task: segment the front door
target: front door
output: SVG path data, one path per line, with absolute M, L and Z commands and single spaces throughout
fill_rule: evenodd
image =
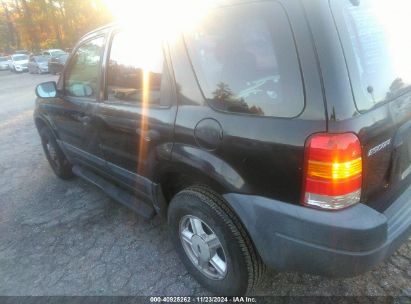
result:
M 105 165 L 99 146 L 98 131 L 98 123 L 95 117 L 100 88 L 101 63 L 105 39 L 104 33 L 89 38 L 80 43 L 78 47 L 68 63 L 68 67 L 61 81 L 64 87 L 59 103 L 54 110 L 50 109 L 54 116 L 54 120 L 58 129 L 59 139 L 65 151 L 73 162 L 88 166 L 97 168 Z

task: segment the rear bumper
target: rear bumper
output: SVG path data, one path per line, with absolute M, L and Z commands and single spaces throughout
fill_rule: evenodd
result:
M 225 198 L 243 222 L 264 262 L 269 266 L 281 271 L 294 271 L 315 274 L 332 277 L 348 277 L 363 273 L 370 270 L 396 250 L 409 236 L 411 232 L 411 185 L 397 200 L 393 205 L 382 214 L 365 205 L 359 204 L 345 210 L 334 212 L 316 210 L 289 204 L 261 197 L 236 194 L 225 194 Z

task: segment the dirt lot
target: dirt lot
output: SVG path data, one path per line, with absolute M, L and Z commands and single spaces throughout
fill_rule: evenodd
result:
M 81 180 L 61 181 L 54 176 L 45 159 L 32 119 L 35 85 L 40 82 L 55 79 L 51 76 L 22 74 L 17 75 L 1 71 L 0 79 L 0 295 L 203 295 L 207 294 L 188 274 L 178 259 L 168 238 L 166 226 L 158 217 L 151 221 L 143 220 L 124 207 L 113 202 L 96 188 Z M 395 296 L 406 295 L 411 296 L 411 239 L 394 256 L 373 271 L 357 278 L 332 280 L 320 277 L 293 273 L 276 274 L 273 270 L 268 273 L 262 286 L 256 291 L 254 295 L 288 295 L 299 296 L 318 295 L 322 296 L 335 295 L 365 296 L 388 295 Z

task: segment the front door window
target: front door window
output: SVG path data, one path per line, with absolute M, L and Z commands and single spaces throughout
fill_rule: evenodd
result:
M 104 44 L 104 37 L 99 37 L 84 43 L 84 44 L 78 48 L 71 61 L 65 80 L 65 94 L 68 96 L 90 98 L 95 99 L 98 95 L 99 84 L 100 64 L 102 52 Z

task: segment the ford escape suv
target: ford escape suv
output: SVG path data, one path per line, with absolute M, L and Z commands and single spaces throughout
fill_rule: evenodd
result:
M 266 265 L 280 271 L 295 271 L 335 277 L 352 276 L 368 271 L 395 251 L 409 237 L 411 225 L 411 41 L 407 32 L 410 25 L 407 0 L 286 0 L 273 1 L 226 1 L 212 9 L 194 28 L 157 45 L 144 30 L 116 25 L 101 28 L 83 37 L 72 53 L 58 83 L 48 82 L 38 86 L 34 117 L 46 156 L 54 172 L 63 179 L 77 175 L 95 184 L 117 201 L 126 205 L 147 219 L 159 214 L 167 218 L 173 243 L 187 270 L 205 287 L 217 294 L 236 295 L 246 293 L 259 283 Z

